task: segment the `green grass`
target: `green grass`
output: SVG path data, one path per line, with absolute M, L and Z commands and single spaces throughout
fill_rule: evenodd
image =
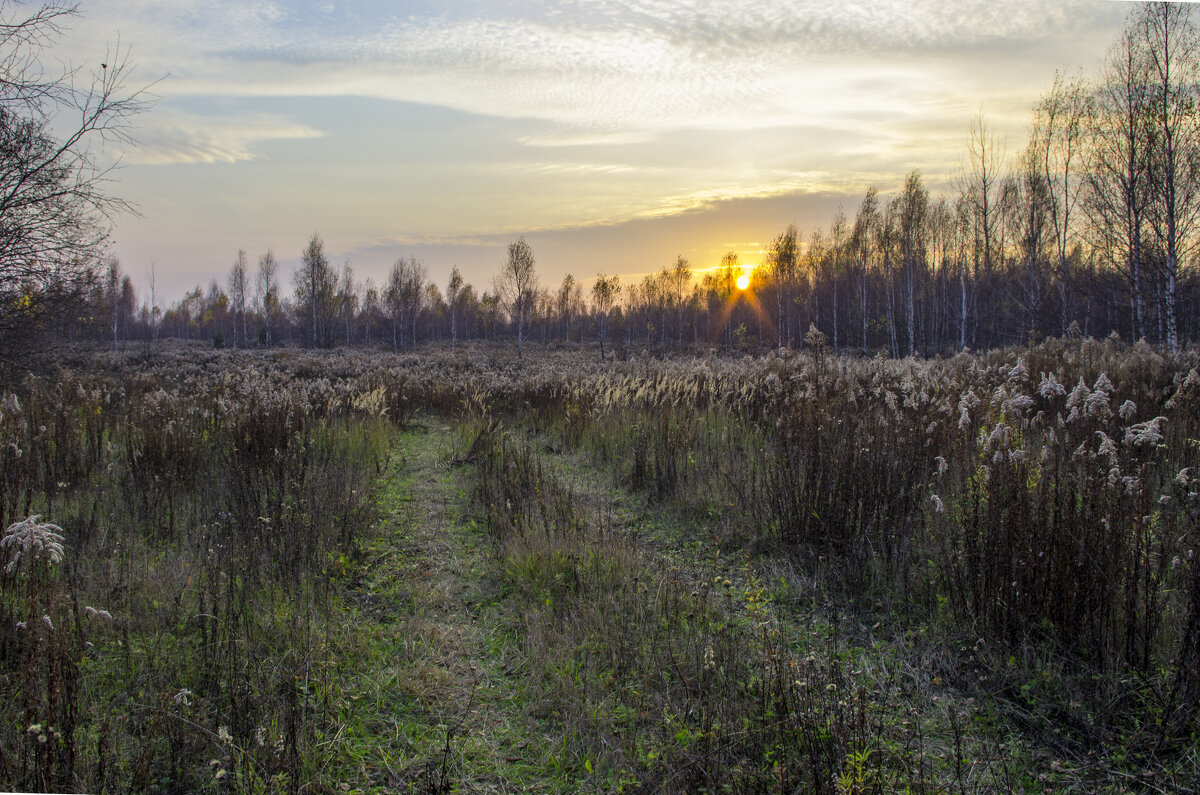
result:
M 550 737 L 526 714 L 517 639 L 505 625 L 507 613 L 486 535 L 471 519 L 464 470 L 450 467 L 452 435 L 447 425 L 429 418 L 403 434 L 393 449 L 392 461 L 380 479 L 377 500 L 383 520 L 363 546 L 342 592 L 344 633 L 339 640 L 340 723 L 330 756 L 339 760 L 333 777 L 363 791 L 439 791 L 488 789 L 557 791 L 563 787 Z
M 64 563 L 0 579 L 0 782 L 15 789 L 247 792 L 654 791 L 960 792 L 1185 790 L 1199 780 L 1188 658 L 1171 650 L 1189 628 L 1195 478 L 1195 395 L 1179 362 L 1143 373 L 1135 359 L 1105 343 L 1071 351 L 1029 350 L 1030 372 L 1054 367 L 1067 385 L 1103 367 L 1144 417 L 1170 412 L 1163 444 L 1143 450 L 1123 441 L 1123 418 L 1085 417 L 1051 442 L 1049 420 L 1029 418 L 1001 457 L 984 442 L 999 413 L 1016 417 L 1013 395 L 1033 392 L 1007 358 L 963 357 L 941 364 L 842 362 L 816 373 L 804 362 L 670 362 L 571 369 L 570 362 L 491 363 L 363 357 L 245 356 L 250 371 L 224 370 L 220 356 L 72 374 L 23 386 L 19 403 L 0 395 L 0 509 L 7 518 L 39 511 L 68 530 Z M 1077 586 L 1090 611 L 1115 582 L 1127 596 L 1106 627 L 1126 627 L 1121 649 L 1061 642 L 1066 624 L 1038 619 L 1044 602 L 997 578 L 1022 554 L 1038 560 L 1038 515 L 1064 494 L 1058 521 L 1084 505 L 1090 490 L 1106 494 L 1110 526 L 1089 522 L 1097 543 L 1127 529 L 1149 542 L 1104 570 L 1136 584 L 1055 574 L 1034 587 Z M 1122 473 L 1136 473 L 1147 492 L 1111 484 L 1107 457 L 1093 454 L 1099 428 L 1117 441 Z M 955 407 L 962 390 L 1001 391 L 962 428 Z M 774 470 L 783 456 L 824 432 L 815 453 L 784 477 Z M 832 519 L 823 483 L 855 496 L 855 509 Z M 1021 591 L 1022 602 L 994 602 L 987 583 Z M 971 488 L 1003 510 L 972 514 Z M 849 457 L 836 452 L 857 437 L 850 425 L 871 436 Z M 975 549 L 969 573 L 952 550 Z M 927 496 L 936 487 L 947 510 L 936 514 Z M 1156 603 L 1170 613 L 1141 622 Z M 109 609 L 111 624 L 83 609 Z

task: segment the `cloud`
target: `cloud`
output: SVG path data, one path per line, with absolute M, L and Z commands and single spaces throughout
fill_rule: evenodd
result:
M 518 137 L 518 142 L 528 146 L 542 148 L 597 147 L 623 146 L 650 143 L 655 137 L 647 131 L 587 131 L 581 132 L 542 133 Z
M 826 0 L 775 3 L 740 0 L 572 0 L 513 5 L 482 2 L 446 3 L 435 13 L 383 3 L 327 4 L 188 0 L 173 4 L 112 0 L 96 13 L 104 20 L 134 20 L 133 36 L 148 65 L 172 73 L 161 89 L 171 95 L 200 94 L 251 96 L 357 95 L 440 105 L 491 116 L 545 120 L 596 133 L 721 124 L 738 117 L 759 125 L 790 124 L 817 105 L 842 106 L 880 101 L 879 92 L 837 92 L 843 71 L 908 70 L 909 81 L 897 86 L 910 91 L 931 80 L 945 85 L 939 54 L 978 52 L 1004 45 L 1027 50 L 1033 42 L 1064 37 L 1095 26 L 1096 3 L 1074 0 L 1051 3 L 970 0 L 948 6 L 939 0 L 831 3 Z
M 232 163 L 260 158 L 263 154 L 255 149 L 256 144 L 276 140 L 318 138 L 324 136 L 322 132 L 306 125 L 293 122 L 277 115 L 265 113 L 224 117 L 202 116 L 176 111 L 160 111 L 149 115 L 140 123 L 137 131 L 139 142 L 126 156 L 126 163 L 153 165 L 200 163 Z
M 589 230 L 589 236 L 616 224 L 708 235 L 712 219 L 741 208 L 737 223 L 756 230 L 754 214 L 771 207 L 770 224 L 787 223 L 806 196 L 860 196 L 868 183 L 888 192 L 917 166 L 932 185 L 946 184 L 961 157 L 968 123 L 982 104 L 995 130 L 1019 147 L 1032 103 L 1049 85 L 1056 68 L 1092 67 L 1110 43 L 1128 6 L 1096 0 L 1017 1 L 829 0 L 530 0 L 422 0 L 85 0 L 82 19 L 53 56 L 75 64 L 96 64 L 118 32 L 140 68 L 134 83 L 169 76 L 153 88 L 165 101 L 136 121 L 141 146 L 126 156 L 131 163 L 240 163 L 239 168 L 190 171 L 186 185 L 169 169 L 130 167 L 121 177 L 155 214 L 147 230 L 173 229 L 170 242 L 197 229 L 229 250 L 301 239 L 315 225 L 348 246 L 389 236 L 434 246 L 479 239 L 479 247 L 527 230 Z M 314 139 L 303 146 L 279 146 L 289 139 Z M 732 223 L 721 240 L 740 234 Z

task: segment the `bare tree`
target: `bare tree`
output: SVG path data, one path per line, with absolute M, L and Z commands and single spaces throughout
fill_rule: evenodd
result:
M 393 351 L 399 351 L 403 344 L 403 333 L 406 328 L 405 319 L 404 286 L 406 262 L 405 258 L 399 258 L 394 262 L 389 274 L 388 282 L 384 292 L 384 300 L 386 304 L 392 327 L 392 345 Z
M 149 105 L 145 91 L 127 90 L 125 83 L 132 68 L 125 49 L 110 50 L 104 63 L 90 75 L 69 67 L 49 72 L 39 55 L 61 35 L 65 24 L 78 15 L 74 4 L 43 3 L 30 9 L 9 0 L 0 0 L 0 220 L 0 359 L 20 357 L 35 347 L 38 333 L 69 306 L 80 302 L 106 245 L 111 218 L 132 208 L 109 193 L 111 169 L 97 161 L 98 142 L 128 142 L 130 120 Z
M 973 238 L 972 208 L 968 196 L 960 194 L 954 209 L 954 219 L 955 257 L 960 283 L 959 328 L 958 349 L 966 350 L 968 320 L 968 278 L 967 255 L 968 248 Z
M 330 347 L 333 342 L 333 321 L 337 276 L 324 253 L 324 245 L 320 235 L 314 232 L 301 255 L 301 265 L 295 276 L 297 305 L 310 324 L 310 339 L 313 347 Z
M 880 223 L 879 199 L 877 190 L 873 185 L 867 191 L 857 213 L 850 237 L 851 245 L 855 251 L 859 270 L 859 288 L 862 347 L 865 352 L 868 346 L 868 276 L 874 243 L 877 237 L 876 230 Z
M 771 273 L 774 283 L 776 300 L 777 356 L 781 356 L 785 345 L 790 348 L 793 344 L 791 312 L 798 267 L 798 233 L 795 225 L 791 225 L 772 242 L 768 255 Z
M 806 271 L 809 281 L 809 295 L 813 313 L 810 325 L 815 325 L 819 330 L 822 325 L 819 288 L 826 266 L 828 248 L 824 230 L 820 227 L 814 227 L 810 234 L 803 260 L 806 264 Z
M 949 280 L 954 258 L 955 239 L 953 211 L 946 196 L 940 196 L 929 205 L 928 226 L 932 298 L 927 315 L 927 325 L 930 340 L 943 345 L 949 336 L 950 320 L 952 314 L 950 303 L 950 287 Z
M 247 260 L 245 251 L 240 249 L 231 269 L 228 282 L 230 303 L 235 314 L 235 321 L 233 347 L 237 349 L 239 332 L 244 346 L 246 343 L 246 303 L 247 281 Z
M 1146 279 L 1143 237 L 1146 232 L 1149 168 L 1148 158 L 1149 80 L 1134 31 L 1128 27 L 1108 54 L 1093 95 L 1086 126 L 1087 161 L 1081 206 L 1086 216 L 1093 246 L 1108 255 L 1117 269 L 1123 273 L 1129 285 L 1133 335 L 1139 338 L 1145 336 L 1145 295 Z
M 119 260 L 115 257 L 110 257 L 106 259 L 105 270 L 105 293 L 109 311 L 109 322 L 112 338 L 113 350 L 117 351 L 119 347 L 119 330 L 121 317 L 120 294 L 120 287 L 122 276 Z
M 1081 78 L 1067 80 L 1057 71 L 1051 89 L 1041 100 L 1036 108 L 1030 147 L 1040 165 L 1048 200 L 1049 220 L 1054 238 L 1060 306 L 1060 334 L 1065 334 L 1070 321 L 1069 314 L 1067 255 L 1073 236 L 1071 218 L 1078 195 L 1079 176 L 1076 172 L 1081 159 L 1089 101 L 1086 88 Z
M 1035 138 L 1025 150 L 1018 162 L 1018 171 L 1012 182 L 1012 198 L 1007 217 L 1020 259 L 1019 265 L 1014 268 L 1014 276 L 1018 272 L 1022 275 L 1015 279 L 1016 302 L 1025 309 L 1024 330 L 1031 333 L 1037 330 L 1045 298 L 1047 275 L 1045 266 L 1047 241 L 1053 218 L 1053 201 L 1044 166 L 1043 144 Z
M 644 302 L 644 313 L 646 318 L 647 348 L 652 348 L 656 333 L 665 347 L 665 332 L 668 294 L 667 281 L 668 270 L 664 267 L 660 274 L 651 274 L 644 277 L 641 286 L 640 295 Z M 659 321 L 657 325 L 652 321 L 656 314 Z
M 417 324 L 424 296 L 423 291 L 426 275 L 425 266 L 413 255 L 406 259 L 401 257 L 394 262 L 385 291 L 385 298 L 392 321 L 393 331 L 393 349 L 398 350 L 402 349 L 407 345 L 415 349 Z
M 1158 261 L 1166 345 L 1173 352 L 1179 349 L 1176 289 L 1181 260 L 1186 260 L 1196 246 L 1195 227 L 1200 218 L 1200 33 L 1192 19 L 1191 8 L 1185 4 L 1156 2 L 1143 5 L 1136 18 L 1137 29 L 1145 55 L 1150 88 L 1150 147 L 1149 154 L 1151 199 L 1147 206 L 1150 225 L 1162 251 Z
M 464 284 L 463 278 L 457 266 L 453 266 L 445 295 L 450 316 L 451 338 L 451 347 L 452 351 L 456 349 L 458 340 L 458 318 L 460 307 L 460 300 Z
M 446 303 L 439 287 L 431 281 L 424 284 L 422 291 L 422 311 L 428 319 L 429 338 L 440 342 L 442 338 L 442 321 L 447 313 Z
M 268 347 L 272 345 L 272 338 L 273 320 L 278 307 L 278 291 L 277 274 L 278 264 L 272 251 L 269 250 L 259 258 L 257 278 L 260 304 L 262 309 L 264 321 L 264 342 Z
M 985 275 L 990 277 L 993 267 L 997 218 L 996 207 L 996 189 L 1004 159 L 1003 148 L 987 125 L 982 109 L 977 115 L 969 131 L 967 160 L 960 177 L 962 192 L 971 204 L 981 239 L 982 266 Z
M 532 249 L 523 236 L 508 245 L 507 257 L 495 284 L 496 290 L 510 316 L 517 326 L 518 357 L 522 357 L 525 326 L 536 299 L 538 284 L 535 261 Z
M 923 185 L 919 171 L 913 170 L 906 178 L 905 185 L 899 197 L 897 211 L 897 231 L 904 271 L 907 318 L 907 355 L 916 356 L 915 342 L 916 314 L 915 299 L 918 270 L 924 271 L 926 260 L 926 219 L 928 211 L 928 194 Z
M 363 284 L 362 293 L 362 310 L 360 315 L 363 325 L 363 334 L 364 344 L 369 347 L 371 343 L 371 331 L 376 317 L 380 310 L 380 292 L 371 278 L 367 278 Z
M 566 274 L 555 296 L 555 309 L 562 326 L 564 344 L 569 345 L 571 318 L 575 299 L 580 289 L 572 274 Z
M 838 311 L 839 307 L 838 298 L 838 277 L 843 265 L 843 257 L 848 233 L 847 222 L 843 209 L 839 206 L 830 228 L 830 270 L 832 282 L 831 288 L 832 294 L 832 340 L 835 353 L 839 350 L 838 328 L 839 324 Z
M 737 271 L 741 270 L 738 253 L 728 250 L 722 257 L 716 272 L 708 275 L 710 291 L 710 311 L 714 304 L 720 308 L 720 318 L 722 325 L 720 330 L 723 334 L 725 343 L 730 346 L 733 344 L 735 327 L 735 309 L 734 292 L 736 288 Z
M 354 318 L 358 308 L 358 302 L 357 285 L 354 279 L 352 265 L 348 258 L 344 263 L 339 278 L 336 298 L 337 312 L 343 320 L 345 333 L 345 343 L 348 347 L 352 341 L 352 331 Z
M 621 289 L 618 277 L 599 274 L 592 288 L 593 304 L 597 319 L 601 360 L 605 361 L 605 352 L 604 345 L 607 334 L 609 316 L 614 306 Z
M 684 311 L 686 307 L 685 297 L 692 279 L 692 273 L 689 261 L 681 254 L 677 258 L 671 269 L 667 272 L 666 283 L 670 292 L 671 301 L 676 308 L 677 318 L 677 347 L 682 348 L 682 338 L 684 322 Z
M 150 291 L 149 321 L 151 325 L 153 342 L 158 342 L 159 332 L 159 322 L 162 315 L 162 311 L 157 302 L 156 279 L 156 270 L 155 263 L 152 261 L 149 271 L 148 280 Z
M 884 274 L 888 332 L 889 336 L 889 348 L 893 358 L 899 358 L 900 352 L 896 326 L 894 274 L 895 247 L 899 236 L 898 231 L 900 211 L 900 197 L 894 195 L 887 203 L 881 215 L 881 221 L 875 229 L 876 237 L 875 242 L 877 250 L 881 253 Z

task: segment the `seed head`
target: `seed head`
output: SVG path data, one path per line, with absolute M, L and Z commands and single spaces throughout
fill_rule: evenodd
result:
M 1043 396 L 1047 400 L 1058 395 L 1066 395 L 1067 391 L 1054 375 L 1052 372 L 1042 372 L 1042 381 L 1038 385 L 1038 394 Z
M 1163 437 L 1159 424 L 1165 420 L 1164 416 L 1160 416 L 1148 421 L 1132 425 L 1126 429 L 1124 439 L 1125 444 L 1137 447 L 1156 445 L 1162 441 Z
M 7 550 L 10 558 L 4 570 L 6 574 L 13 574 L 21 565 L 22 559 L 27 560 L 29 566 L 38 561 L 46 561 L 48 565 L 60 563 L 64 553 L 62 528 L 50 523 L 39 523 L 40 516 L 35 515 L 9 526 L 4 537 L 0 541 L 0 549 Z

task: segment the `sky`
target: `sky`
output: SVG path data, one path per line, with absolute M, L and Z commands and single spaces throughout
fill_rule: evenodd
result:
M 311 235 L 318 232 L 334 265 L 350 262 L 356 277 L 382 284 L 396 257 L 416 255 L 443 288 L 454 264 L 481 293 L 500 269 L 509 243 L 523 234 L 534 250 L 542 283 L 553 287 L 569 272 L 587 286 L 599 272 L 619 273 L 626 282 L 687 257 L 694 268 L 712 267 L 727 250 L 754 264 L 773 238 L 794 222 L 803 234 L 829 223 L 840 205 L 851 219 L 869 185 L 889 194 L 916 167 L 934 192 L 951 192 L 965 156 L 968 128 L 979 112 L 1013 155 L 1023 146 L 1032 109 L 1058 71 L 1094 73 L 1131 9 L 1127 3 L 1098 0 L 840 2 L 720 0 L 428 1 L 86 0 L 51 55 L 85 69 L 129 59 L 129 87 L 149 86 L 156 103 L 133 122 L 136 145 L 107 144 L 101 157 L 121 159 L 111 189 L 139 211 L 115 219 L 112 251 L 144 293 L 153 267 L 160 304 L 176 300 L 191 286 L 224 279 L 241 248 L 253 263 L 270 248 L 290 272 Z

